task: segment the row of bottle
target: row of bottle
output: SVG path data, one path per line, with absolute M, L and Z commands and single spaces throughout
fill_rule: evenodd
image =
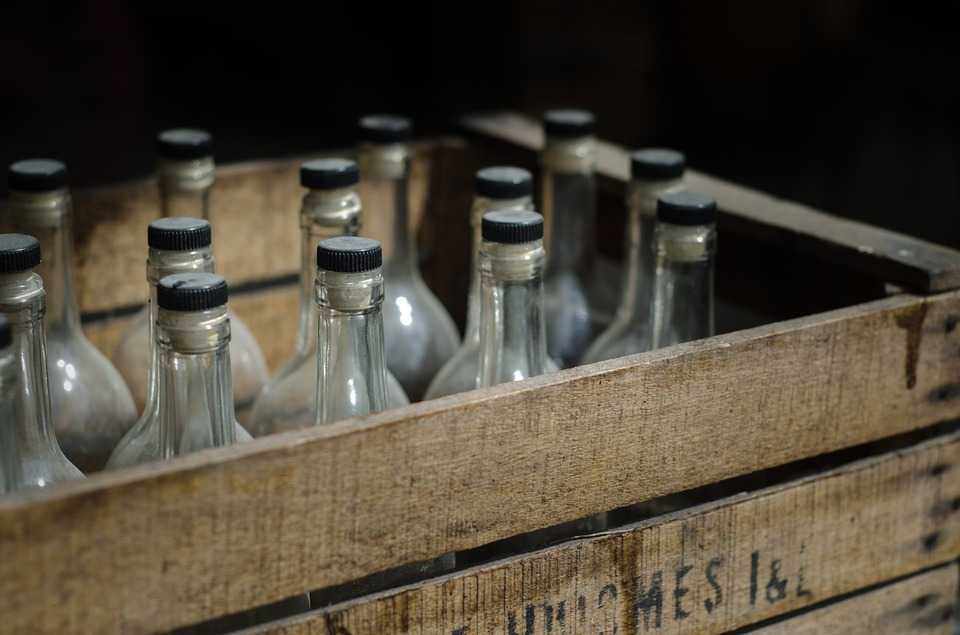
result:
M 387 366 L 399 376 L 386 372 L 387 406 L 407 404 L 404 387 L 423 390 L 432 377 L 427 398 L 551 371 L 557 366 L 545 354 L 542 361 L 521 361 L 536 356 L 537 346 L 524 345 L 560 332 L 591 334 L 596 322 L 586 289 L 601 288 L 591 282 L 593 256 L 581 229 L 593 225 L 593 117 L 577 111 L 556 111 L 544 117 L 548 140 L 544 154 L 543 200 L 555 221 L 550 243 L 557 254 L 546 268 L 546 296 L 541 304 L 530 302 L 538 293 L 513 290 L 490 301 L 509 300 L 504 310 L 515 319 L 499 325 L 510 362 L 517 367 L 501 378 L 480 378 L 481 270 L 477 256 L 482 245 L 481 218 L 486 212 L 532 212 L 532 176 L 519 168 L 487 168 L 477 173 L 475 201 L 471 213 L 474 251 L 466 335 L 461 345 L 448 315 L 419 277 L 415 248 L 406 231 L 410 125 L 406 119 L 384 116 L 363 118 L 360 128 L 366 138 L 359 155 L 365 178 L 378 181 L 378 213 L 395 219 L 393 257 L 385 263 L 386 297 L 384 316 Z M 713 202 L 682 191 L 683 156 L 663 149 L 632 154 L 633 179 L 629 195 L 628 265 L 621 305 L 611 326 L 586 353 L 585 361 L 595 361 L 712 334 Z M 18 229 L 42 236 L 47 256 L 41 269 L 51 297 L 49 362 L 57 433 L 70 457 L 86 472 L 98 469 L 135 418 L 128 393 L 108 362 L 82 337 L 73 293 L 70 260 L 70 202 L 63 165 L 36 159 L 12 165 L 9 173 L 11 217 Z M 301 169 L 301 183 L 308 189 L 300 215 L 302 239 L 301 305 L 296 354 L 267 386 L 264 360 L 249 330 L 232 315 L 233 385 L 238 414 L 256 436 L 313 424 L 317 373 L 318 315 L 311 300 L 314 281 L 313 255 L 319 242 L 332 235 L 357 233 L 360 226 L 359 169 L 351 160 L 331 159 L 308 163 Z M 214 271 L 209 247 L 182 251 L 153 244 L 161 228 L 150 226 L 147 277 L 152 299 L 123 339 L 114 357 L 146 414 L 155 405 L 152 334 L 156 316 L 155 287 L 161 277 L 180 271 Z M 164 212 L 195 212 L 208 219 L 214 171 L 210 134 L 176 129 L 158 136 L 159 174 Z M 590 338 L 554 337 L 550 342 L 582 349 Z M 654 206 L 658 194 L 667 194 L 660 210 L 659 238 L 654 240 Z M 577 231 L 567 231 L 578 217 L 582 222 Z M 83 396 L 95 392 L 101 403 Z

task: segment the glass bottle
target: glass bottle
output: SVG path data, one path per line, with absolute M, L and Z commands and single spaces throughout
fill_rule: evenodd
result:
M 490 211 L 534 211 L 532 200 L 532 175 L 526 170 L 514 167 L 487 167 L 478 171 L 475 178 L 475 195 L 470 214 L 472 237 L 471 262 L 471 275 L 467 307 L 467 321 L 463 341 L 457 352 L 442 368 L 430 384 L 425 397 L 429 399 L 471 390 L 477 387 L 480 355 L 480 275 L 481 221 L 484 214 Z
M 55 435 L 51 414 L 51 403 L 46 360 L 44 315 L 46 307 L 43 281 L 34 270 L 41 262 L 40 242 L 33 237 L 20 234 L 2 234 L 0 238 L 0 313 L 4 319 L 0 326 L 0 442 L 0 494 L 31 487 L 44 487 L 59 482 L 84 478 L 82 473 L 64 455 Z
M 251 431 L 257 437 L 272 433 L 306 427 L 314 424 L 314 410 L 317 381 L 317 354 L 318 312 L 313 298 L 316 275 L 315 261 L 319 241 L 339 235 L 356 235 L 361 223 L 361 202 L 356 190 L 360 175 L 356 163 L 349 160 L 332 158 L 311 161 L 301 165 L 300 176 L 301 185 L 309 190 L 303 199 L 300 215 L 301 239 L 300 310 L 296 351 L 269 383 L 258 398 L 253 411 Z M 410 403 L 397 380 L 387 372 L 387 403 L 390 408 Z
M 209 273 L 177 273 L 163 277 L 155 286 L 156 310 L 155 340 L 157 349 L 157 370 L 156 416 L 150 418 L 151 426 L 133 428 L 110 458 L 110 467 L 127 466 L 179 456 L 207 448 L 227 446 L 250 438 L 235 419 L 231 385 L 230 354 L 231 325 L 227 309 L 228 288 L 223 278 Z
M 421 400 L 431 380 L 459 346 L 458 332 L 447 311 L 425 284 L 420 274 L 415 241 L 408 228 L 410 153 L 407 143 L 411 137 L 412 129 L 409 119 L 388 115 L 374 115 L 361 118 L 359 125 L 362 140 L 359 150 L 360 165 L 364 182 L 367 216 L 380 215 L 391 219 L 392 234 L 384 250 L 387 256 L 383 271 L 387 293 L 383 309 L 387 366 L 400 382 L 409 398 L 414 401 Z
M 43 247 L 44 259 L 37 269 L 47 291 L 46 334 L 47 365 L 55 433 L 64 452 L 73 464 L 86 473 L 102 469 L 112 450 L 136 420 L 136 411 L 129 390 L 115 368 L 83 335 L 74 289 L 72 255 L 72 206 L 67 184 L 66 167 L 57 160 L 35 159 L 13 163 L 8 170 L 9 197 L 8 204 L 9 217 L 16 230 L 36 237 Z
M 175 129 L 160 133 L 157 140 L 159 178 L 163 217 L 186 216 L 210 221 L 210 197 L 215 174 L 211 136 L 202 130 Z M 267 366 L 262 352 L 250 329 L 231 311 L 231 351 L 235 412 L 241 423 L 250 423 L 253 404 L 268 377 Z M 131 389 L 136 404 L 142 413 L 146 405 L 148 386 L 148 370 L 150 363 L 149 311 L 145 306 L 123 337 L 120 344 L 113 354 L 113 361 Z
M 655 266 L 653 238 L 656 215 L 656 203 L 658 195 L 680 189 L 685 165 L 685 156 L 677 151 L 666 149 L 643 149 L 631 154 L 631 180 L 627 192 L 628 223 L 627 230 L 627 264 L 620 305 L 611 324 L 590 347 L 583 358 L 582 363 L 591 363 L 646 351 L 651 347 L 650 309 L 652 302 Z
M 545 113 L 543 120 L 545 143 L 542 153 L 541 207 L 545 219 L 548 260 L 544 278 L 548 352 L 564 369 L 577 363 L 598 330 L 598 319 L 594 305 L 598 300 L 591 294 L 599 294 L 602 284 L 597 282 L 595 238 L 596 210 L 594 116 L 583 110 L 553 110 Z
M 652 348 L 658 348 L 714 335 L 714 281 L 716 242 L 716 202 L 709 197 L 689 191 L 681 190 L 662 194 L 657 200 L 657 220 L 654 237 L 656 266 L 652 315 Z
M 546 255 L 543 245 L 543 218 L 534 211 L 490 211 L 482 217 L 482 241 L 480 253 L 481 291 L 480 344 L 481 352 L 477 385 L 485 387 L 511 381 L 517 381 L 557 370 L 556 364 L 547 356 L 542 273 Z
M 381 310 L 384 299 L 383 253 L 379 241 L 363 237 L 341 236 L 320 241 L 316 250 L 317 266 L 315 297 L 318 313 L 318 337 L 316 407 L 316 425 L 326 425 L 350 417 L 362 416 L 384 410 L 387 398 L 386 380 L 387 376 L 384 349 L 384 322 Z M 438 558 L 396 568 L 351 585 L 353 594 L 369 593 L 451 570 L 455 563 L 453 553 Z

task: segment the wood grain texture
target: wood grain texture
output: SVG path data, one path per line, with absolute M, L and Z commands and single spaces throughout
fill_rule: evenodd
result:
M 299 165 L 311 156 L 249 162 L 218 167 L 211 202 L 211 222 L 214 228 L 214 246 L 218 272 L 235 285 L 297 272 L 300 266 L 299 209 L 304 190 L 299 184 Z M 155 179 L 151 178 L 108 186 L 73 191 L 77 298 L 83 312 L 102 311 L 145 302 L 144 265 L 147 251 L 146 226 L 160 215 L 159 190 Z M 411 178 L 411 223 L 416 229 L 426 214 L 427 193 L 434 141 L 415 144 Z M 390 225 L 373 204 L 365 213 L 363 234 L 390 242 Z M 376 201 L 375 194 L 365 185 L 366 194 Z M 111 245 L 112 249 L 104 251 L 103 244 Z
M 812 635 L 833 633 L 883 635 L 951 635 L 955 632 L 958 585 L 957 564 L 951 564 L 857 595 L 822 608 L 812 610 L 775 624 L 747 631 L 756 635 Z
M 784 245 L 792 251 L 811 251 L 841 264 L 878 276 L 884 281 L 898 283 L 916 292 L 936 292 L 960 287 L 960 252 L 885 229 L 831 215 L 806 206 L 742 187 L 689 169 L 686 178 L 689 187 L 714 197 L 720 208 L 720 227 L 723 232 L 736 232 Z M 543 143 L 542 129 L 536 120 L 516 113 L 503 112 L 467 116 L 461 121 L 468 130 L 530 150 L 539 150 Z M 597 148 L 597 172 L 621 184 L 629 178 L 629 163 L 626 149 L 600 141 Z
M 720 633 L 781 615 L 951 559 L 960 553 L 959 511 L 954 506 L 960 493 L 960 437 L 954 435 L 843 467 L 828 473 L 650 520 L 589 539 L 569 542 L 540 552 L 486 565 L 385 595 L 363 598 L 256 630 L 274 635 L 442 633 Z M 848 600 L 851 610 L 872 612 L 871 621 L 885 620 L 901 625 L 930 622 L 935 628 L 915 632 L 944 632 L 944 614 L 955 602 L 957 576 L 955 564 L 924 577 L 925 584 L 904 584 L 865 601 Z M 794 619 L 809 632 L 838 633 L 850 630 L 814 629 L 818 625 L 857 624 L 856 616 L 838 606 Z M 802 632 L 789 627 L 793 619 L 768 632 Z
M 0 504 L 0 608 L 8 617 L 0 629 L 34 628 L 40 631 L 146 630 L 171 627 L 234 612 L 406 563 L 476 546 L 579 517 L 925 426 L 960 416 L 959 292 L 923 298 L 902 296 L 402 408 L 362 419 L 268 438 L 231 448 L 198 453 L 163 464 L 104 474 L 51 491 L 16 495 Z M 58 611 L 50 611 L 51 589 L 58 589 Z

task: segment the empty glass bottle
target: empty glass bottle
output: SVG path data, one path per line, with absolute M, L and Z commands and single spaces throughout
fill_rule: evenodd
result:
M 480 254 L 481 291 L 480 340 L 481 353 L 477 384 L 484 387 L 512 381 L 517 381 L 556 370 L 556 364 L 547 356 L 546 343 L 542 272 L 545 258 L 543 243 L 543 218 L 534 211 L 490 211 L 482 217 L 482 242 Z
M 16 230 L 35 236 L 43 247 L 44 258 L 37 270 L 43 280 L 47 295 L 46 329 L 47 333 L 46 350 L 54 429 L 64 452 L 71 462 L 86 473 L 102 469 L 112 450 L 136 419 L 136 412 L 129 390 L 114 367 L 83 335 L 74 290 L 72 256 L 72 212 L 65 165 L 56 160 L 35 159 L 13 163 L 8 170 L 9 197 L 8 206 L 9 217 Z
M 64 455 L 56 438 L 51 417 L 51 404 L 46 361 L 44 316 L 45 310 L 45 294 L 42 278 L 32 270 L 42 261 L 40 243 L 33 237 L 20 234 L 2 234 L 0 238 L 0 313 L 4 319 L 0 326 L 0 493 L 31 487 L 44 487 L 58 482 L 83 478 L 83 474 Z
M 270 382 L 257 399 L 252 418 L 251 432 L 256 436 L 311 426 L 315 420 L 314 408 L 317 385 L 317 355 L 318 311 L 313 298 L 316 275 L 316 254 L 319 241 L 339 235 L 355 235 L 359 229 L 361 216 L 361 202 L 356 191 L 360 173 L 355 162 L 342 159 L 321 159 L 305 163 L 300 170 L 301 185 L 309 189 L 303 199 L 300 215 L 301 238 L 300 311 L 296 350 L 293 356 Z M 389 408 L 409 403 L 399 383 L 388 371 L 387 376 L 387 401 Z
M 627 192 L 628 223 L 627 230 L 627 262 L 621 302 L 613 322 L 590 347 L 584 356 L 582 363 L 591 363 L 642 352 L 650 349 L 652 343 L 650 316 L 655 268 L 653 237 L 656 218 L 656 203 L 658 195 L 681 188 L 685 162 L 684 154 L 668 149 L 646 149 L 631 153 L 631 169 L 632 179 Z
M 184 129 L 175 129 L 163 132 L 158 136 L 157 147 L 159 155 L 158 172 L 164 217 L 186 216 L 210 221 L 210 199 L 214 176 L 211 135 L 203 131 Z M 238 419 L 246 425 L 250 422 L 253 404 L 268 377 L 267 365 L 251 330 L 231 311 L 231 357 L 235 410 Z M 113 354 L 113 361 L 130 388 L 137 406 L 142 412 L 146 405 L 148 390 L 148 369 L 150 365 L 149 311 L 146 306 L 138 315 Z
M 656 266 L 652 315 L 652 348 L 658 348 L 714 335 L 714 282 L 716 239 L 716 204 L 713 199 L 697 193 L 681 190 L 662 194 L 657 200 L 657 221 L 654 235 Z
M 384 352 L 384 332 L 381 308 L 384 298 L 383 255 L 379 241 L 361 237 L 341 236 L 320 241 L 316 250 L 317 264 L 315 296 L 319 317 L 318 324 L 316 425 L 325 425 L 350 417 L 361 416 L 384 410 L 387 402 L 387 374 Z M 453 553 L 413 565 L 405 565 L 354 584 L 354 594 L 370 592 L 450 570 L 454 564 Z
M 481 221 L 484 214 L 490 211 L 534 211 L 532 200 L 532 176 L 527 170 L 513 167 L 488 167 L 478 171 L 475 178 L 475 195 L 470 214 L 472 237 L 471 262 L 471 276 L 467 306 L 468 310 L 465 334 L 461 345 L 457 352 L 442 368 L 430 384 L 425 397 L 429 399 L 474 389 L 477 385 L 480 355 L 480 275 Z
M 594 116 L 589 112 L 578 110 L 555 110 L 546 112 L 543 119 L 545 142 L 542 157 L 541 205 L 546 225 L 548 261 L 544 279 L 548 353 L 564 367 L 572 366 L 578 361 L 599 329 L 591 295 L 598 292 L 602 284 L 596 282 L 595 218 L 596 214 Z
M 400 382 L 409 398 L 415 402 L 422 398 L 431 380 L 447 360 L 456 352 L 459 342 L 457 330 L 447 311 L 425 284 L 419 271 L 416 245 L 408 226 L 410 156 L 408 145 L 412 130 L 409 119 L 388 115 L 375 115 L 361 118 L 359 126 L 362 142 L 359 149 L 360 166 L 365 183 L 364 196 L 370 196 L 366 204 L 367 216 L 385 215 L 392 220 L 392 235 L 385 251 L 387 256 L 383 271 L 386 287 L 386 296 L 383 311 L 387 366 Z
M 227 446 L 251 438 L 235 420 L 231 386 L 230 351 L 231 326 L 227 308 L 228 288 L 223 278 L 209 273 L 179 273 L 163 277 L 155 287 L 157 314 L 155 337 L 158 358 L 156 412 L 149 417 L 149 424 L 135 427 L 118 446 L 110 459 L 110 467 L 125 466 L 175 457 L 206 448 Z

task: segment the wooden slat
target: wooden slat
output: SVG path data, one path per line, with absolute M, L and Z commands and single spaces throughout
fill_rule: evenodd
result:
M 832 633 L 883 635 L 951 635 L 955 632 L 958 585 L 957 564 L 950 564 L 849 598 L 823 608 L 813 610 L 772 625 L 747 631 L 757 635 L 810 635 Z
M 299 184 L 299 165 L 312 156 L 253 162 L 218 167 L 212 198 L 211 221 L 214 227 L 214 247 L 219 272 L 233 284 L 268 279 L 296 272 L 300 269 L 299 208 L 304 191 Z M 159 191 L 154 178 L 107 186 L 73 191 L 77 298 L 83 312 L 103 311 L 144 302 L 146 296 L 144 264 L 146 256 L 146 225 L 159 216 Z M 417 144 L 411 179 L 412 225 L 417 227 L 426 210 L 430 165 L 437 142 L 448 148 L 457 146 L 455 139 Z M 382 240 L 390 238 L 390 223 L 372 204 L 365 212 L 363 234 Z M 364 186 L 365 196 L 376 202 L 375 192 Z
M 655 519 L 596 538 L 574 541 L 526 556 L 495 563 L 377 597 L 364 598 L 261 628 L 258 632 L 273 635 L 443 633 L 681 633 L 720 633 L 780 615 L 951 559 L 960 553 L 959 511 L 955 505 L 960 498 L 960 438 L 956 435 L 840 468 L 829 473 Z M 911 595 L 909 589 L 879 595 L 880 600 L 898 599 L 897 603 L 859 602 L 852 605 L 903 625 L 939 617 L 935 625 L 943 627 L 942 613 L 956 601 L 956 566 L 950 566 Z M 817 616 L 795 619 L 801 624 L 839 624 L 851 617 L 832 607 Z M 770 632 L 798 632 L 782 626 Z M 835 633 L 851 631 L 824 629 L 812 632 Z M 928 604 L 909 604 L 922 596 Z
M 900 297 L 759 328 L 394 410 L 359 420 L 272 437 L 236 447 L 198 453 L 165 464 L 103 474 L 50 491 L 16 495 L 0 503 L 0 608 L 7 617 L 0 629 L 30 628 L 45 631 L 167 628 L 233 612 L 450 551 L 468 549 L 523 532 L 917 428 L 960 415 L 959 292 L 925 298 Z M 56 590 L 57 611 L 50 611 L 51 588 Z
M 835 261 L 919 292 L 936 292 L 960 287 L 960 252 L 885 229 L 827 214 L 809 207 L 748 189 L 689 169 L 687 179 L 689 187 L 714 197 L 721 209 L 721 226 L 724 231 L 735 231 L 783 244 L 792 250 L 811 251 Z M 507 112 L 467 116 L 462 120 L 465 128 L 528 150 L 538 150 L 543 144 L 542 129 L 537 121 L 519 114 Z M 599 174 L 624 183 L 629 177 L 629 162 L 624 148 L 602 141 L 598 145 L 597 168 Z

